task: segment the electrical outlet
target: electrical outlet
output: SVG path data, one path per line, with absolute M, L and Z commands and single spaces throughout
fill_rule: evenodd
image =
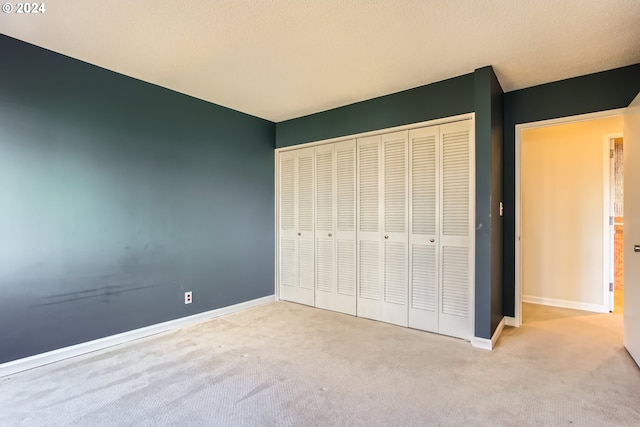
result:
M 191 304 L 193 300 L 192 295 L 192 291 L 188 291 L 190 292 L 185 292 L 185 299 L 184 303 L 187 304 Z

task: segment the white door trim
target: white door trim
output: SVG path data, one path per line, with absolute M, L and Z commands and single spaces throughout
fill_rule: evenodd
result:
M 515 127 L 515 234 L 514 238 L 515 252 L 515 278 L 514 326 L 521 326 L 522 322 L 522 248 L 521 244 L 522 226 L 522 196 L 521 192 L 522 140 L 522 131 L 526 129 L 545 127 L 562 124 L 566 124 L 617 116 L 622 116 L 624 109 L 616 109 L 611 110 L 572 116 L 527 123 L 517 124 Z

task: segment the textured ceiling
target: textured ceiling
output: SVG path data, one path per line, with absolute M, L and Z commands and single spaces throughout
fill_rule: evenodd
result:
M 42 14 L 25 15 L 0 13 L 0 32 L 19 39 L 108 69 L 266 119 L 280 121 L 395 92 L 471 72 L 478 67 L 493 65 L 504 90 L 508 91 L 640 62 L 640 0 L 229 0 L 193 0 L 181 2 L 173 0 L 45 0 L 46 11 Z

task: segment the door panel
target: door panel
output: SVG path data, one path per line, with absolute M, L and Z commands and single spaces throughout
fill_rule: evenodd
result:
M 442 182 L 441 187 L 441 210 L 442 226 L 439 238 L 441 258 L 439 333 L 466 339 L 472 338 L 472 327 L 471 310 L 473 291 L 470 258 L 473 250 L 471 233 L 473 229 L 470 214 L 470 206 L 472 206 L 473 183 L 472 170 L 470 162 L 471 148 L 469 122 L 465 121 L 440 126 L 441 142 L 442 140 L 441 159 Z
M 410 231 L 409 288 L 410 292 L 409 315 L 409 326 L 415 328 L 434 332 L 438 332 L 439 269 L 438 256 L 439 198 L 439 126 L 433 126 L 409 131 L 409 145 L 410 183 L 409 187 Z
M 297 299 L 298 275 L 298 249 L 297 226 L 297 189 L 296 176 L 297 162 L 295 154 L 290 152 L 279 153 L 279 277 L 279 289 L 281 298 L 287 300 L 293 300 Z
M 382 214 L 384 255 L 383 262 L 383 289 L 382 316 L 380 320 L 398 325 L 407 326 L 408 322 L 408 212 L 408 176 L 407 131 L 381 135 L 383 160 L 383 210 Z
M 314 185 L 313 166 L 314 148 L 279 153 L 279 258 L 279 273 L 280 295 L 282 299 L 314 306 L 315 263 L 314 250 L 314 202 L 313 191 Z
M 298 169 L 297 173 L 298 183 L 298 285 L 297 302 L 309 305 L 314 305 L 315 272 L 314 227 L 314 148 L 298 150 Z
M 357 144 L 357 181 L 358 243 L 357 263 L 358 268 L 357 305 L 357 316 L 378 320 L 382 319 L 382 265 L 380 217 L 381 209 L 381 163 L 380 136 L 373 136 L 365 138 L 358 139 Z
M 337 260 L 336 266 L 337 270 L 337 286 L 335 310 L 352 315 L 356 315 L 356 140 L 342 141 L 335 144 L 336 170 L 336 228 L 335 232 Z
M 315 157 L 316 165 L 316 184 L 315 188 L 316 200 L 316 282 L 315 301 L 316 307 L 326 309 L 335 310 L 335 303 L 337 290 L 336 275 L 336 259 L 334 235 L 335 211 L 335 153 L 333 144 L 316 147 Z

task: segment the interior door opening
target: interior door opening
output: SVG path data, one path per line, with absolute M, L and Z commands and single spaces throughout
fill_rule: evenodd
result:
M 516 126 L 516 279 L 515 324 L 522 324 L 522 303 L 527 302 L 603 313 L 621 310 L 623 292 L 615 292 L 623 288 L 621 247 L 616 255 L 615 227 L 623 227 L 622 186 L 622 168 L 615 169 L 616 155 L 622 160 L 622 111 L 612 111 Z

